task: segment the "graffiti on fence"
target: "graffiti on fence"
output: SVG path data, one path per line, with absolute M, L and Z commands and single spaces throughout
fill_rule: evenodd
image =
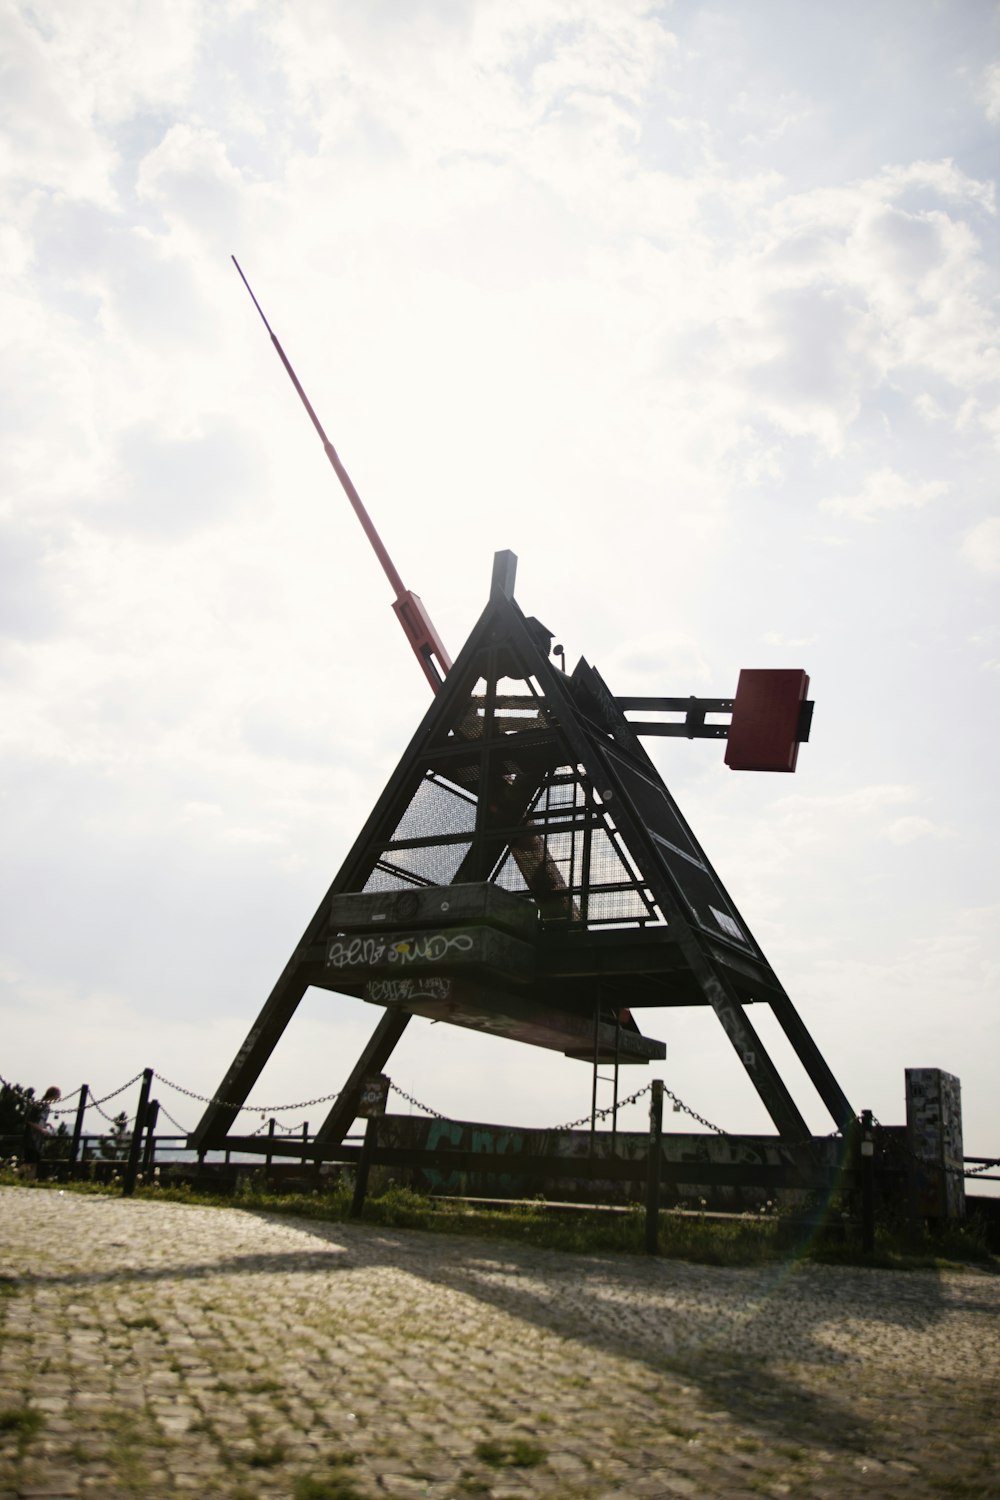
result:
M 613 1142 L 609 1130 L 598 1131 L 592 1143 L 589 1131 L 555 1131 L 391 1115 L 380 1124 L 379 1143 L 392 1148 L 437 1152 L 437 1162 L 405 1169 L 417 1190 L 489 1197 L 568 1197 L 607 1201 L 637 1201 L 643 1194 L 641 1175 L 633 1182 L 559 1175 L 546 1176 L 518 1169 L 518 1159 L 554 1157 L 565 1161 L 615 1158 L 642 1166 L 648 1155 L 648 1134 L 644 1131 L 617 1132 Z M 775 1168 L 798 1174 L 819 1156 L 818 1166 L 832 1176 L 839 1165 L 844 1142 L 835 1138 L 810 1142 L 809 1152 L 773 1137 L 734 1137 L 694 1134 L 664 1134 L 663 1149 L 665 1167 L 663 1200 L 737 1210 L 757 1207 L 775 1191 L 746 1181 L 736 1184 L 697 1181 L 697 1171 L 687 1170 L 671 1188 L 669 1164 L 682 1164 L 689 1169 L 705 1164 L 712 1180 L 718 1178 L 721 1168 L 733 1167 L 738 1178 L 752 1177 L 758 1167 L 763 1182 Z M 449 1168 L 446 1159 L 448 1151 L 511 1156 L 510 1170 Z

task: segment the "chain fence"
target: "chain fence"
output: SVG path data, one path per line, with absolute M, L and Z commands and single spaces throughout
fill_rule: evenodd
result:
M 422 1103 L 390 1080 L 389 1086 L 392 1092 L 396 1094 L 413 1106 L 434 1118 L 444 1120 L 449 1117 Z
M 113 1126 L 117 1125 L 118 1122 L 116 1118 L 109 1114 L 102 1108 L 101 1104 L 96 1101 L 91 1101 L 97 1112 L 104 1120 Z M 128 1127 L 131 1128 L 132 1121 Z M 123 1110 L 122 1114 L 126 1113 Z
M 898 1145 L 902 1153 L 908 1160 L 924 1169 L 936 1168 L 942 1171 L 945 1175 L 954 1177 L 973 1178 L 988 1171 L 993 1167 L 1000 1166 L 1000 1158 L 987 1161 L 975 1168 L 955 1167 L 919 1155 L 907 1141 L 898 1141 Z M 887 1127 L 876 1117 L 872 1114 L 872 1124 L 882 1130 L 892 1129 L 892 1127 Z
M 190 1132 L 175 1119 L 166 1109 L 161 1102 L 160 1107 L 160 1114 L 180 1133 L 186 1137 Z
M 332 1103 L 340 1096 L 340 1090 L 310 1099 L 283 1104 L 238 1103 L 200 1094 L 177 1083 L 161 1074 L 156 1074 L 158 1084 L 194 1101 L 216 1108 L 260 1114 L 262 1123 L 248 1135 L 255 1138 L 268 1131 L 271 1119 L 281 1113 Z M 546 1128 L 554 1133 L 573 1130 L 606 1120 L 639 1101 L 653 1090 L 651 1081 L 622 1100 L 588 1113 L 572 1121 Z M 663 1097 L 670 1101 L 674 1111 L 686 1114 L 699 1125 L 725 1139 L 738 1139 L 739 1135 L 715 1124 L 689 1105 L 664 1084 Z M 85 1109 L 94 1108 L 104 1121 L 117 1129 L 121 1122 L 102 1108 L 144 1078 L 141 1070 L 101 1098 L 88 1097 Z M 392 1093 L 429 1117 L 440 1120 L 452 1120 L 449 1116 L 424 1103 L 390 1080 L 389 1086 Z M 1000 1157 L 986 1160 L 973 1168 L 942 1166 L 946 1174 L 974 1178 L 1000 1167 Z M 69 1102 L 81 1094 L 85 1085 L 81 1085 L 49 1112 L 57 1117 L 76 1113 L 77 1106 Z M 896 1141 L 904 1155 L 924 1168 L 934 1164 L 916 1153 L 906 1141 Z M 308 1121 L 294 1127 L 275 1120 L 275 1128 L 285 1135 L 301 1135 Z M 188 1131 L 160 1104 L 161 1115 L 182 1134 L 189 1135 Z M 793 1146 L 806 1144 L 817 1138 L 811 1136 L 787 1143 Z M 0 1086 L 12 1092 L 16 1089 L 0 1074 Z M 871 1124 L 881 1130 L 890 1129 L 873 1115 Z M 133 1116 L 124 1127 L 124 1133 L 134 1129 L 135 1120 Z M 838 1129 L 829 1133 L 827 1139 L 840 1137 L 844 1133 Z
M 627 1098 L 607 1107 L 588 1113 L 580 1119 L 550 1128 L 555 1132 L 560 1132 L 575 1129 L 583 1125 L 589 1125 L 592 1121 L 603 1120 L 636 1102 L 652 1090 L 652 1083 L 645 1086 Z
M 223 1109 L 256 1113 L 268 1116 L 290 1111 L 304 1109 L 335 1101 L 340 1096 L 338 1090 L 324 1096 L 286 1104 L 275 1105 L 252 1102 L 239 1103 L 201 1095 L 174 1082 L 158 1073 L 157 1082 L 186 1097 L 210 1106 Z

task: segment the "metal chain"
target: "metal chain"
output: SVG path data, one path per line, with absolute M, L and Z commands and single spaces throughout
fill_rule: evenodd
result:
M 203 1096 L 174 1083 L 161 1074 L 157 1074 L 157 1082 L 191 1099 L 220 1108 L 268 1114 L 273 1114 L 286 1111 L 302 1109 L 334 1101 L 339 1097 L 339 1091 L 315 1098 L 282 1105 L 263 1105 L 251 1102 L 237 1103 L 218 1099 L 220 1098 Z
M 636 1102 L 652 1089 L 652 1083 L 648 1084 L 627 1098 L 614 1105 L 603 1108 L 593 1113 L 593 1118 L 602 1120 L 633 1103 Z M 581 1125 L 590 1124 L 592 1116 L 590 1112 L 578 1120 L 553 1127 L 549 1127 L 552 1131 L 560 1132 L 574 1129 Z
M 115 1118 L 111 1116 L 102 1108 L 100 1103 L 96 1101 L 92 1101 L 98 1113 L 104 1120 L 113 1125 L 117 1124 Z
M 88 1098 L 86 1109 L 93 1107 L 107 1120 L 112 1120 L 100 1106 L 116 1097 L 142 1078 L 143 1074 L 139 1072 L 115 1090 L 99 1099 Z M 74 1106 L 52 1110 L 53 1115 L 61 1115 L 74 1113 Z M 74 1097 L 82 1091 L 84 1085 L 81 1085 L 70 1098 Z
M 940 1170 L 946 1175 L 967 1178 L 974 1177 L 988 1171 L 992 1168 L 1000 1165 L 1000 1158 L 988 1161 L 976 1168 L 955 1167 L 946 1165 L 918 1155 L 906 1141 L 897 1141 L 903 1152 L 911 1161 L 925 1169 L 934 1168 Z M 886 1127 L 873 1114 L 871 1123 L 881 1129 L 888 1129 L 892 1127 Z
M 67 1104 L 65 1107 L 59 1108 L 50 1107 L 50 1113 L 54 1115 L 68 1114 L 73 1112 L 73 1106 Z M 11 1084 L 0 1074 L 0 1086 L 14 1093 L 16 1086 Z M 81 1092 L 83 1085 L 80 1085 L 73 1093 L 66 1097 L 69 1099 L 73 1099 Z M 64 1097 L 60 1094 L 60 1098 Z
M 416 1099 L 390 1080 L 389 1086 L 392 1092 L 396 1093 L 408 1103 L 437 1119 L 448 1119 L 449 1117 L 433 1109 Z
M 165 1108 L 161 1103 L 160 1106 L 160 1114 L 182 1134 L 187 1136 L 189 1133 Z
M 51 1114 L 55 1116 L 67 1115 L 75 1112 L 76 1106 L 71 1105 L 66 1101 L 74 1099 L 81 1093 L 84 1086 L 80 1085 L 74 1092 L 67 1096 L 62 1096 L 63 1101 L 63 1106 L 59 1108 L 51 1108 Z
M 731 1134 L 708 1120 L 689 1106 L 668 1088 L 664 1085 L 663 1093 L 673 1103 L 675 1112 L 680 1111 L 686 1113 L 698 1123 L 721 1136 L 729 1138 Z
M 100 1099 L 89 1098 L 87 1102 L 87 1108 L 94 1107 L 106 1120 L 111 1118 L 101 1109 L 101 1105 L 116 1097 L 144 1076 L 141 1071 L 114 1090 Z M 58 1109 L 52 1108 L 50 1112 L 55 1115 L 69 1114 L 74 1112 L 74 1106 L 67 1106 Z M 12 1091 L 15 1086 L 10 1084 L 0 1074 L 0 1085 Z M 83 1084 L 68 1097 L 72 1099 L 82 1092 Z
M 143 1077 L 143 1071 L 141 1070 L 115 1090 L 99 1099 L 92 1099 L 88 1101 L 88 1108 L 91 1104 L 99 1109 L 101 1105 L 116 1097 Z
M 714 1132 L 726 1139 L 737 1139 L 737 1137 L 712 1122 L 692 1108 L 664 1084 L 663 1089 L 664 1096 L 673 1104 L 675 1112 L 683 1112 L 705 1128 Z M 614 1105 L 596 1111 L 594 1115 L 595 1120 L 603 1120 L 614 1113 L 635 1102 L 652 1089 L 652 1082 L 634 1094 Z M 591 1115 L 589 1114 L 580 1119 L 554 1128 L 559 1131 L 574 1129 L 582 1125 L 590 1125 Z M 799 1141 L 782 1141 L 783 1145 L 795 1146 L 810 1144 L 816 1137 L 808 1136 Z M 838 1137 L 843 1133 L 838 1129 L 829 1133 L 826 1140 Z

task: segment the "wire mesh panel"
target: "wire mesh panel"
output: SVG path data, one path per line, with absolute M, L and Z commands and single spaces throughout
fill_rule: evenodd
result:
M 451 883 L 469 851 L 476 822 L 477 800 L 473 795 L 430 770 L 425 774 L 391 838 L 384 846 L 364 887 L 365 891 L 383 891 L 404 888 L 410 885 L 445 885 Z
M 559 873 L 572 900 L 572 913 L 564 911 L 561 916 L 587 927 L 607 925 L 643 925 L 663 921 L 648 888 L 617 833 L 606 809 L 588 788 L 582 771 L 566 765 L 557 768 L 538 791 L 524 820 Z M 524 890 L 528 886 L 518 862 L 516 841 L 501 857 L 491 878 L 509 890 Z
M 442 836 L 473 832 L 476 821 L 476 798 L 468 792 L 429 771 L 419 785 L 416 793 L 394 832 L 391 843 L 420 839 L 436 840 Z

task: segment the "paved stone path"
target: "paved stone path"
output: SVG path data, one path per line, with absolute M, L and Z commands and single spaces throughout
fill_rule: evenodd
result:
M 969 1273 L 896 1273 L 823 1267 L 720 1269 L 634 1257 L 585 1257 L 375 1226 L 321 1225 L 240 1211 L 0 1187 L 0 1496 L 162 1497 L 188 1493 L 244 1500 L 376 1500 L 380 1497 L 534 1497 L 564 1500 L 706 1496 L 905 1497 L 1000 1496 L 1000 1277 Z

